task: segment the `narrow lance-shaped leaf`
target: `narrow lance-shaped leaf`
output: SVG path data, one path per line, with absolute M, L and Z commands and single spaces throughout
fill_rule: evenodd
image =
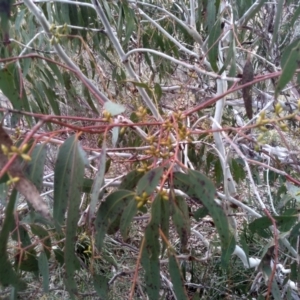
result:
M 48 293 L 49 291 L 49 268 L 47 256 L 45 253 L 46 252 L 41 252 L 38 261 L 39 269 L 40 273 L 42 276 L 42 284 L 44 293 Z
M 270 246 L 266 246 L 264 249 L 264 253 L 260 263 L 258 267 L 258 270 L 263 272 L 264 273 L 266 278 L 270 279 L 271 277 L 272 270 L 271 266 L 272 256 L 274 255 L 274 251 L 275 247 L 274 246 L 268 247 Z M 272 294 L 275 300 L 280 300 L 282 299 L 280 290 L 279 289 L 278 285 L 275 278 L 273 278 L 272 284 L 271 288 Z M 268 282 L 269 285 L 269 279 L 267 282 Z
M 206 23 L 208 32 L 210 32 L 212 29 L 216 19 L 216 8 L 215 1 L 207 1 L 206 11 L 207 9 L 206 18 Z
M 271 43 L 269 47 L 272 49 L 276 40 L 278 39 L 279 30 L 280 23 L 282 19 L 283 8 L 284 0 L 278 0 L 276 4 L 276 13 L 273 30 L 272 31 L 272 38 Z
M 11 13 L 11 9 L 13 1 L 11 0 L 0 0 L 0 14 L 1 22 L 2 40 L 4 44 L 4 45 L 8 45 L 10 43 L 9 38 L 9 28 L 10 30 L 9 21 Z
M 257 13 L 265 3 L 266 2 L 268 1 L 266 0 L 260 0 L 262 1 L 257 1 L 256 4 L 258 4 L 252 7 L 255 8 L 251 10 L 250 13 L 246 14 L 244 14 L 245 18 L 242 16 L 242 21 L 240 25 L 244 25 L 245 26 L 249 20 L 255 17 Z M 251 4 L 252 6 L 252 3 Z
M 170 254 L 169 257 L 169 270 L 171 278 L 173 284 L 173 288 L 177 299 L 183 299 L 181 300 L 188 299 L 188 297 L 185 290 L 183 278 L 179 267 L 178 263 L 174 254 Z
M 155 199 L 152 204 L 151 211 L 151 218 L 149 223 L 145 231 L 144 240 L 142 244 L 143 246 L 142 254 L 141 259 L 141 263 L 145 271 L 145 276 L 146 288 L 149 299 L 154 300 L 159 298 L 160 282 L 160 275 L 159 254 L 160 250 L 159 237 L 159 225 L 161 217 L 161 209 L 160 196 L 158 195 Z
M 124 210 L 121 217 L 120 224 L 120 231 L 122 235 L 123 239 L 126 239 L 128 234 L 130 224 L 137 211 L 137 202 L 134 197 L 133 195 L 128 204 Z
M 154 88 L 154 90 L 157 102 L 159 102 L 162 96 L 163 92 L 162 93 L 162 89 L 160 85 L 161 84 L 155 83 Z
M 0 88 L 4 95 L 8 98 L 12 105 L 14 109 L 18 110 L 22 110 L 24 109 L 28 111 L 29 111 L 29 107 L 28 100 L 23 86 L 23 91 L 21 96 L 20 93 L 20 86 L 19 81 L 17 77 L 16 72 L 18 73 L 18 71 L 14 65 L 10 65 L 5 68 L 0 69 Z M 11 123 L 12 126 L 17 125 L 18 119 L 19 121 L 19 116 L 18 116 L 14 114 L 12 117 Z
M 20 223 L 18 227 L 14 221 L 13 223 L 13 228 L 16 228 L 12 233 L 11 235 L 14 241 L 18 242 L 19 244 L 21 241 L 21 247 L 24 248 L 31 248 L 28 246 L 32 245 L 32 242 L 26 225 L 21 224 Z
M 46 157 L 47 151 L 45 143 L 40 145 L 36 145 L 31 155 L 31 161 L 29 161 L 26 165 L 25 171 L 24 172 L 27 177 L 36 187 L 39 191 L 41 190 L 43 183 L 43 177 L 44 165 Z
M 123 10 L 126 24 L 125 28 L 126 30 L 125 34 L 125 38 L 123 42 L 125 45 L 128 42 L 132 34 L 135 29 L 135 14 L 133 10 L 129 7 L 128 3 L 124 2 L 123 5 Z
M 68 139 L 64 149 L 63 150 L 65 153 L 60 152 L 63 157 L 67 156 L 67 160 L 63 162 L 58 158 L 57 163 L 64 163 L 66 168 L 65 177 L 58 179 L 63 181 L 62 187 L 65 187 L 65 192 L 67 196 L 68 205 L 66 224 L 66 237 L 64 253 L 65 261 L 65 280 L 67 289 L 71 296 L 77 293 L 77 285 L 74 278 L 75 271 L 80 268 L 78 260 L 74 252 L 74 243 L 77 233 L 77 225 L 79 218 L 79 207 L 81 199 L 81 193 L 83 181 L 85 164 L 79 149 L 80 145 L 75 135 Z
M 50 253 L 51 245 L 51 241 L 49 232 L 46 229 L 39 225 L 35 224 L 30 224 L 31 229 L 33 234 L 37 235 L 42 241 L 43 248 L 46 255 L 49 260 L 51 253 L 51 251 Z
M 170 212 L 170 200 L 163 199 L 159 193 L 157 196 L 158 198 L 159 196 L 160 206 L 161 204 L 160 223 L 160 227 L 162 232 L 167 240 L 169 239 L 169 228 L 170 224 L 169 220 Z M 163 239 L 162 240 L 163 244 L 162 251 L 162 255 L 167 248 L 168 246 L 167 242 Z
M 14 286 L 17 290 L 22 290 L 26 288 L 26 284 L 21 280 L 15 272 L 8 258 L 7 245 L 10 232 L 14 223 L 14 209 L 17 197 L 17 191 L 13 189 L 12 195 L 11 193 L 10 199 L 6 207 L 5 216 L 0 234 L 0 281 L 1 285 L 6 286 L 10 285 Z
M 137 185 L 137 194 L 140 195 L 145 192 L 149 195 L 154 191 L 158 184 L 163 173 L 163 169 L 162 167 L 158 167 L 158 168 L 153 169 L 146 173 L 139 181 Z
M 75 166 L 76 160 L 79 160 L 79 172 L 81 171 L 81 167 L 82 159 L 79 159 L 78 146 L 78 141 L 75 135 L 67 139 L 64 143 L 60 148 L 54 170 L 54 201 L 53 216 L 55 220 L 57 226 L 62 225 L 64 220 L 68 204 L 72 201 L 73 193 L 72 195 L 73 189 L 76 189 L 77 197 L 80 196 L 80 190 L 77 189 L 76 184 L 74 187 L 72 180 L 76 177 L 78 173 Z
M 120 183 L 119 189 L 124 189 L 131 190 L 135 188 L 138 182 L 141 178 L 143 175 L 143 173 L 141 172 L 136 171 L 138 170 L 134 170 L 130 172 L 122 179 L 121 185 Z
M 118 190 L 118 191 L 111 193 L 100 206 L 97 213 L 95 223 L 96 234 L 95 239 L 95 243 L 99 250 L 102 247 L 104 238 L 110 225 L 118 218 L 120 218 L 124 210 L 130 201 L 130 200 L 134 194 L 132 191 L 122 190 Z
M 283 53 L 281 61 L 282 73 L 277 84 L 276 89 L 276 94 L 282 90 L 291 79 L 292 79 L 296 69 L 299 68 L 300 64 L 300 39 L 296 39 L 298 40 L 293 41 L 290 45 L 286 47 Z
M 190 222 L 189 218 L 188 207 L 184 198 L 179 196 L 175 196 L 175 195 L 174 191 L 170 191 L 170 197 L 172 212 L 172 219 L 180 238 L 181 242 L 181 252 L 185 252 L 190 234 Z
M 104 299 L 107 299 L 108 289 L 108 280 L 106 276 L 105 275 L 95 274 L 93 276 L 93 281 L 95 290 L 100 297 Z
M 120 127 L 113 127 L 112 130 L 112 146 L 115 147 L 116 147 L 116 145 L 118 141 L 120 131 Z
M 290 20 L 289 25 L 292 29 L 295 23 L 298 19 L 300 15 L 300 7 L 299 5 L 293 13 L 293 15 L 291 21 Z
M 98 170 L 93 183 L 91 198 L 90 206 L 88 214 L 88 218 L 90 226 L 92 225 L 93 217 L 94 217 L 97 204 L 98 203 L 99 193 L 104 181 L 105 170 L 106 166 L 106 142 L 104 141 L 102 145 L 102 148 L 101 153 L 99 159 Z
M 218 56 L 218 52 L 219 38 L 221 34 L 221 27 L 220 20 L 218 19 L 210 32 L 208 39 L 208 55 L 209 61 L 214 71 L 217 72 L 218 70 L 217 62 Z
M 205 205 L 214 221 L 215 225 L 220 237 L 222 249 L 222 263 L 224 267 L 228 265 L 228 262 L 235 248 L 235 240 L 233 235 L 229 227 L 228 221 L 226 217 L 225 213 L 221 207 L 214 201 L 215 192 L 215 188 L 212 182 L 205 176 L 197 171 L 189 170 L 188 174 L 180 173 L 178 172 L 174 173 L 174 187 L 181 189 L 183 191 L 196 201 Z

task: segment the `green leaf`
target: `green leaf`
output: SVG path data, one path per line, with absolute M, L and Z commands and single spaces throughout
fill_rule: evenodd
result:
M 11 14 L 11 10 L 13 2 L 12 0 L 1 0 L 2 2 L 0 8 L 0 12 L 1 24 L 0 22 L 1 27 L 2 37 L 2 41 L 4 45 L 8 45 L 10 43 L 9 40 L 9 34 L 10 24 L 9 22 Z
M 69 11 L 69 6 L 70 6 L 72 5 L 61 3 L 59 3 L 60 9 L 58 11 L 60 15 L 61 20 L 65 23 L 68 24 L 70 24 Z
M 157 102 L 159 102 L 162 96 L 162 90 L 161 86 L 157 83 L 155 83 L 154 88 L 154 90 L 156 97 Z
M 271 289 L 272 295 L 274 298 L 274 300 L 282 300 L 282 298 L 280 290 L 278 285 L 275 279 L 274 280 L 273 278 L 272 285 Z
M 223 181 L 223 171 L 221 163 L 219 159 L 217 159 L 214 164 L 214 168 L 215 178 L 217 186 L 219 186 Z
M 169 224 L 170 208 L 170 201 L 168 200 L 163 199 L 160 194 L 159 194 L 155 197 L 159 199 L 156 200 L 156 199 L 153 201 L 159 201 L 161 206 L 160 211 L 160 228 L 167 240 L 169 239 L 169 230 L 170 222 Z M 167 242 L 163 239 L 162 240 L 163 245 L 162 250 L 162 256 L 164 252 L 168 247 L 168 246 Z
M 207 1 L 206 12 L 207 10 L 206 17 L 206 21 L 205 25 L 207 26 L 207 30 L 209 33 L 212 29 L 214 24 L 215 24 L 216 16 L 216 8 L 215 1 Z
M 93 277 L 93 282 L 95 290 L 100 297 L 104 299 L 107 299 L 108 297 L 108 280 L 104 275 L 94 274 Z
M 69 145 L 69 149 L 65 149 L 66 153 L 70 153 L 69 161 L 67 163 L 70 173 L 64 179 L 64 183 L 68 185 L 68 206 L 66 224 L 66 236 L 64 253 L 65 261 L 65 281 L 67 289 L 71 297 L 77 293 L 77 286 L 76 282 L 74 278 L 74 274 L 76 270 L 80 269 L 80 265 L 77 257 L 74 252 L 74 240 L 76 239 L 77 231 L 77 226 L 79 218 L 79 207 L 81 200 L 81 195 L 82 185 L 84 174 L 84 162 L 81 157 L 79 150 L 80 145 L 75 136 L 74 139 L 71 136 L 72 143 L 71 141 Z M 72 150 L 72 155 L 71 152 L 71 148 Z
M 272 35 L 272 41 L 271 39 L 270 49 L 272 49 L 275 41 L 279 38 L 278 37 L 279 31 L 278 33 L 279 26 L 282 21 L 282 17 L 283 9 L 284 0 L 278 0 L 277 2 L 276 13 Z
M 238 14 L 239 18 L 243 16 L 248 9 L 250 8 L 253 3 L 252 0 L 245 0 L 243 1 L 237 1 L 236 3 L 238 11 Z
M 117 34 L 118 38 L 121 39 L 124 25 L 124 18 L 123 7 L 121 4 L 119 7 L 118 15 L 118 19 Z
M 14 189 L 11 195 L 5 211 L 5 216 L 0 234 L 0 281 L 1 285 L 6 286 L 11 285 L 19 290 L 23 290 L 26 288 L 26 284 L 19 277 L 14 271 L 12 266 L 8 258 L 7 245 L 10 231 L 14 223 L 14 209 L 17 197 L 17 191 Z
M 117 142 L 119 137 L 120 127 L 113 127 L 112 130 L 112 146 L 115 147 L 116 147 Z
M 88 104 L 95 114 L 99 115 L 98 109 L 96 107 L 92 99 L 88 89 L 86 86 L 83 86 L 82 88 L 82 92 L 85 99 Z
M 46 252 L 41 252 L 39 257 L 38 260 L 39 271 L 42 276 L 42 284 L 44 293 L 48 293 L 49 291 L 49 269 L 47 255 L 44 253 Z
M 19 11 L 16 17 L 15 22 L 15 31 L 18 32 L 20 30 L 21 24 L 23 21 L 26 10 L 24 9 L 23 9 Z
M 65 265 L 64 264 L 64 254 L 62 250 L 58 248 L 54 248 L 53 251 L 56 259 L 60 265 L 61 266 Z
M 29 235 L 28 230 L 26 225 L 20 224 L 18 227 L 15 223 L 13 227 L 17 229 L 12 232 L 12 237 L 16 242 L 20 242 L 21 240 L 21 244 L 22 248 L 30 248 L 27 246 L 30 246 L 32 244 L 31 239 Z
M 43 184 L 43 174 L 45 161 L 47 152 L 46 145 L 47 144 L 39 144 L 41 145 L 36 145 L 31 155 L 31 161 L 29 161 L 26 165 L 24 172 L 27 178 L 36 186 L 39 191 L 41 191 Z
M 51 253 L 50 248 L 51 250 L 51 240 L 48 231 L 41 226 L 36 224 L 30 224 L 31 229 L 33 234 L 38 236 L 41 241 L 42 239 L 42 245 L 45 253 L 48 259 L 50 258 Z
M 41 213 L 34 211 L 30 211 L 26 216 L 22 218 L 22 223 L 26 224 L 30 224 L 34 223 L 43 225 L 53 227 L 54 225 L 52 221 L 52 220 L 45 219 L 41 214 Z
M 36 251 L 34 249 L 30 249 L 30 250 L 23 252 L 17 253 L 19 254 L 15 256 L 15 266 L 16 266 L 18 270 L 26 271 L 27 272 L 31 272 L 35 273 L 36 276 L 38 273 L 39 268 L 38 267 L 38 260 Z
M 246 174 L 244 170 L 244 166 L 239 159 L 233 159 L 232 158 L 230 167 L 234 180 L 238 183 L 246 178 Z
M 56 225 L 62 225 L 65 218 L 65 213 L 67 209 L 69 203 L 73 203 L 80 199 L 80 195 L 83 179 L 83 169 L 82 165 L 83 163 L 79 153 L 79 143 L 75 135 L 67 139 L 64 143 L 60 148 L 54 170 L 54 200 L 53 215 Z M 76 185 L 79 183 L 79 186 Z
M 143 243 L 143 247 L 141 259 L 141 263 L 145 271 L 145 275 L 146 289 L 149 298 L 154 300 L 159 298 L 159 292 L 161 284 L 160 279 L 160 273 L 159 254 L 160 250 L 159 237 L 160 206 L 160 202 L 156 198 L 152 204 L 151 213 L 151 219 L 145 231 Z
M 83 182 L 82 192 L 87 193 L 91 193 L 92 188 L 94 181 L 94 180 L 89 178 L 85 178 L 84 177 Z
M 229 48 L 228 55 L 231 58 L 229 63 L 230 67 L 228 74 L 228 76 L 233 77 L 235 77 L 237 73 L 236 60 L 236 45 L 234 36 L 233 31 L 234 33 L 236 29 L 235 27 L 232 32 L 230 34 L 232 38 L 231 41 Z M 230 88 L 234 83 L 232 82 L 228 82 L 228 88 Z M 225 62 L 226 67 L 227 67 L 226 62 L 227 64 L 227 58 Z M 221 74 L 224 72 L 220 73 Z
M 126 206 L 130 201 L 130 200 L 134 194 L 133 192 L 125 190 L 118 190 L 118 191 L 111 193 L 100 206 L 97 213 L 95 223 L 96 234 L 95 239 L 95 243 L 99 250 L 103 245 L 103 241 L 106 233 L 110 225 L 118 218 L 120 218 Z
M 281 215 L 279 216 L 274 216 L 274 218 L 276 221 L 276 225 L 278 229 L 282 232 L 288 232 L 294 225 L 298 219 L 298 213 L 296 209 L 290 209 L 286 211 Z
M 58 83 L 62 85 L 64 81 L 63 78 L 62 74 L 57 65 L 50 61 L 46 61 L 49 67 L 52 71 L 56 77 L 56 83 Z
M 19 110 L 25 110 L 29 111 L 29 107 L 28 100 L 23 86 L 22 93 L 22 98 L 20 95 L 20 87 L 18 78 L 16 78 L 15 72 L 18 72 L 14 65 L 11 64 L 5 68 L 1 69 L 0 70 L 0 88 L 3 93 L 10 101 L 14 109 Z M 14 118 L 19 118 L 14 115 Z M 17 122 L 17 120 L 14 121 Z
M 245 26 L 249 20 L 256 17 L 257 13 L 265 3 L 268 0 L 262 0 L 258 2 L 258 3 L 253 10 L 251 10 L 249 14 L 246 14 L 246 17 L 240 25 L 244 25 Z M 251 4 L 252 6 L 252 3 Z
M 260 235 L 260 236 L 265 238 L 269 238 L 273 235 L 272 234 L 269 228 L 272 224 L 272 222 L 268 217 L 264 216 L 255 220 L 249 224 L 249 230 Z
M 32 60 L 31 58 L 27 58 L 27 59 L 22 60 L 22 74 L 25 78 L 27 76 L 32 64 Z
M 105 10 L 106 15 L 109 21 L 109 22 L 113 22 L 114 18 L 112 15 L 110 8 L 107 2 L 108 1 L 102 1 L 103 5 L 103 6 Z
M 118 104 L 110 101 L 106 101 L 104 105 L 104 109 L 109 112 L 112 116 L 118 115 L 124 112 L 126 109 L 123 105 L 119 104 Z
M 86 152 L 82 147 L 78 147 L 79 154 L 80 158 L 84 163 L 84 166 L 88 168 L 90 167 L 90 163 Z
M 3 204 L 3 199 L 8 199 L 8 195 L 9 189 L 8 185 L 4 182 L 6 182 L 10 179 L 9 178 L 7 174 L 7 173 L 1 178 L 0 183 L 0 203 Z M 4 179 L 6 178 L 7 179 L 3 182 L 5 183 L 1 183 L 1 181 Z
M 54 176 L 54 205 L 53 214 L 57 229 L 60 230 L 60 227 L 63 223 L 67 209 L 66 228 L 65 230 L 66 236 L 64 252 L 65 270 L 65 281 L 67 289 L 71 297 L 77 292 L 77 288 L 74 276 L 75 271 L 81 267 L 74 252 L 74 242 L 77 232 L 77 225 L 79 218 L 79 207 L 81 199 L 81 193 L 84 174 L 84 160 L 83 160 L 79 150 L 80 145 L 76 135 L 74 135 L 67 139 L 61 147 L 60 147 L 55 167 Z
M 143 176 L 139 181 L 137 185 L 137 193 L 138 195 L 142 195 L 145 192 L 149 195 L 154 191 L 158 184 L 163 173 L 163 169 L 162 167 L 158 167 L 151 170 L 144 175 Z
M 270 262 L 271 258 L 266 254 L 262 259 L 261 264 L 260 264 L 262 272 L 266 274 L 268 279 L 269 278 L 271 277 L 272 270 L 270 266 Z M 280 300 L 282 299 L 280 290 L 276 281 L 274 277 L 273 279 L 271 288 L 272 296 L 273 296 L 275 300 Z
M 219 43 L 218 39 L 220 38 L 221 32 L 221 24 L 219 19 L 218 19 L 210 32 L 208 39 L 208 55 L 209 61 L 211 65 L 213 70 L 216 72 L 218 72 L 217 60 L 218 60 L 218 47 Z
M 41 82 L 42 87 L 44 92 L 47 97 L 49 103 L 51 107 L 54 114 L 57 115 L 61 115 L 60 111 L 59 102 L 57 100 L 57 96 L 53 89 L 48 87 L 44 82 Z
M 179 196 L 175 196 L 175 195 L 174 191 L 170 191 L 170 198 L 172 214 L 172 219 L 180 238 L 181 242 L 181 252 L 185 252 L 188 243 L 188 239 L 190 235 L 190 223 L 189 216 L 188 207 L 184 198 Z
M 124 15 L 126 24 L 125 29 L 125 37 L 123 41 L 124 44 L 127 44 L 132 34 L 135 29 L 135 14 L 134 12 L 129 6 L 126 2 L 124 2 L 123 7 Z
M 235 248 L 235 241 L 234 236 L 231 231 L 229 227 L 228 221 L 225 213 L 222 208 L 214 200 L 215 192 L 215 188 L 212 182 L 205 176 L 197 171 L 189 170 L 187 174 L 182 173 L 178 172 L 174 173 L 174 178 L 173 180 L 175 188 L 179 188 L 196 201 L 203 204 L 208 209 L 209 213 L 213 219 L 221 240 L 222 254 L 221 258 L 223 266 L 227 267 L 230 258 Z
M 233 76 L 237 75 L 235 74 L 237 73 L 233 72 L 233 67 L 235 71 L 235 66 L 232 66 L 232 63 L 235 62 L 235 41 L 233 33 L 231 31 L 230 36 L 230 43 L 228 51 L 227 51 L 225 60 L 222 67 L 219 71 L 219 72 L 217 73 L 221 75 L 227 68 L 230 64 L 230 68 L 231 74 L 233 73 Z M 236 28 L 235 29 L 236 31 Z
M 73 5 L 67 4 L 69 9 L 69 13 L 70 23 L 71 25 L 78 26 L 79 22 L 79 18 L 78 13 L 79 11 L 77 5 Z M 73 35 L 77 35 L 78 33 L 78 29 L 72 28 L 71 30 L 71 34 Z M 66 22 L 65 20 L 64 22 Z
M 170 271 L 171 280 L 173 284 L 173 288 L 177 299 L 183 299 L 181 300 L 188 299 L 188 297 L 185 290 L 183 277 L 182 276 L 178 263 L 174 254 L 170 254 L 169 257 L 169 273 Z
M 293 16 L 291 21 L 289 23 L 290 28 L 294 28 L 293 27 L 295 23 L 298 19 L 300 15 L 300 7 L 299 5 L 293 13 Z
M 204 206 L 198 209 L 194 212 L 194 217 L 196 220 L 197 221 L 198 221 L 203 218 L 207 215 L 209 214 L 209 213 L 208 209 Z
M 55 94 L 56 93 L 52 90 L 56 88 L 56 83 L 53 75 L 48 68 L 44 68 L 40 69 L 40 70 L 42 74 L 44 79 L 45 79 L 44 81 L 46 85 L 46 86 L 48 89 L 51 88 L 53 93 Z
M 296 40 L 292 42 L 289 46 L 286 47 L 283 53 L 281 61 L 282 73 L 277 84 L 276 89 L 276 94 L 284 88 L 288 82 L 292 79 L 295 72 L 298 67 L 299 69 L 300 59 L 300 39 L 296 39 Z
M 288 232 L 293 226 L 297 220 L 297 212 L 295 209 L 291 209 L 291 210 L 286 212 L 285 214 L 278 216 L 273 216 L 273 217 L 276 221 L 276 225 L 278 229 L 282 232 Z M 269 228 L 271 225 L 272 227 L 272 221 L 266 216 L 254 220 L 252 223 L 249 224 L 249 229 L 254 233 L 256 233 L 265 238 L 268 238 L 272 236 L 272 234 Z
M 138 172 L 137 170 L 134 170 L 130 172 L 122 179 L 121 185 L 120 183 L 119 189 L 122 189 L 133 190 L 136 186 L 139 180 L 142 178 L 143 174 L 142 172 Z
M 300 223 L 297 223 L 292 229 L 290 234 L 290 238 L 292 239 L 296 237 L 300 236 Z
M 126 239 L 128 234 L 128 229 L 131 222 L 137 211 L 137 202 L 133 196 L 130 200 L 130 201 L 122 214 L 120 222 L 120 231 L 123 238 L 124 239 Z
M 93 218 L 95 214 L 97 204 L 99 200 L 99 196 L 100 190 L 103 185 L 105 172 L 106 162 L 106 145 L 105 140 L 102 145 L 102 149 L 99 158 L 98 170 L 93 183 L 91 198 L 90 206 L 88 214 L 88 219 L 91 226 L 93 219 Z

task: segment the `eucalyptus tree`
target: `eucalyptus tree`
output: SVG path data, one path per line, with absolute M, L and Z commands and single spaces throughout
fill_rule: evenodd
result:
M 299 89 L 298 85 L 299 21 L 300 8 L 297 1 L 194 1 L 115 1 L 25 0 L 20 2 L 2 1 L 0 7 L 2 34 L 0 79 L 2 124 L 0 128 L 1 201 L 3 218 L 0 236 L 0 281 L 4 288 L 3 293 L 11 293 L 12 297 L 26 293 L 55 294 L 65 298 L 64 289 L 72 299 L 81 295 L 117 299 L 121 297 L 157 299 L 161 298 L 186 299 L 190 296 L 211 299 L 227 294 L 239 298 L 271 296 L 275 299 L 296 298 L 299 262 L 298 224 L 299 176 L 298 153 Z M 207 264 L 211 268 L 210 276 L 204 275 Z M 123 276 L 131 277 L 124 285 Z M 206 223 L 213 224 L 208 232 Z M 36 282 L 34 290 L 29 284 Z

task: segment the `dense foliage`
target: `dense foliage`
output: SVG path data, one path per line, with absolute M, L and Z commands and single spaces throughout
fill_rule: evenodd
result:
M 177 1 L 108 1 L 102 0 L 80 1 L 61 0 L 53 1 L 23 1 L 1 0 L 0 5 L 1 30 L 0 87 L 1 92 L 0 159 L 0 293 L 11 298 L 34 299 L 43 295 L 53 299 L 86 297 L 92 299 L 219 299 L 298 299 L 297 284 L 300 280 L 298 211 L 300 186 L 299 163 L 299 118 L 300 102 L 299 90 L 300 7 L 297 1 L 220 1 L 195 0 Z

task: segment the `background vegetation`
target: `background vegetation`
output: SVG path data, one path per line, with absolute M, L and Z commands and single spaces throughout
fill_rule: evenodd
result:
M 298 1 L 233 1 L 180 0 L 176 1 L 117 1 L 94 0 L 88 1 L 54 0 L 25 1 L 0 0 L 1 31 L 0 58 L 1 119 L 0 132 L 0 296 L 4 299 L 233 299 L 297 299 L 300 279 L 299 244 L 299 115 L 300 7 Z

